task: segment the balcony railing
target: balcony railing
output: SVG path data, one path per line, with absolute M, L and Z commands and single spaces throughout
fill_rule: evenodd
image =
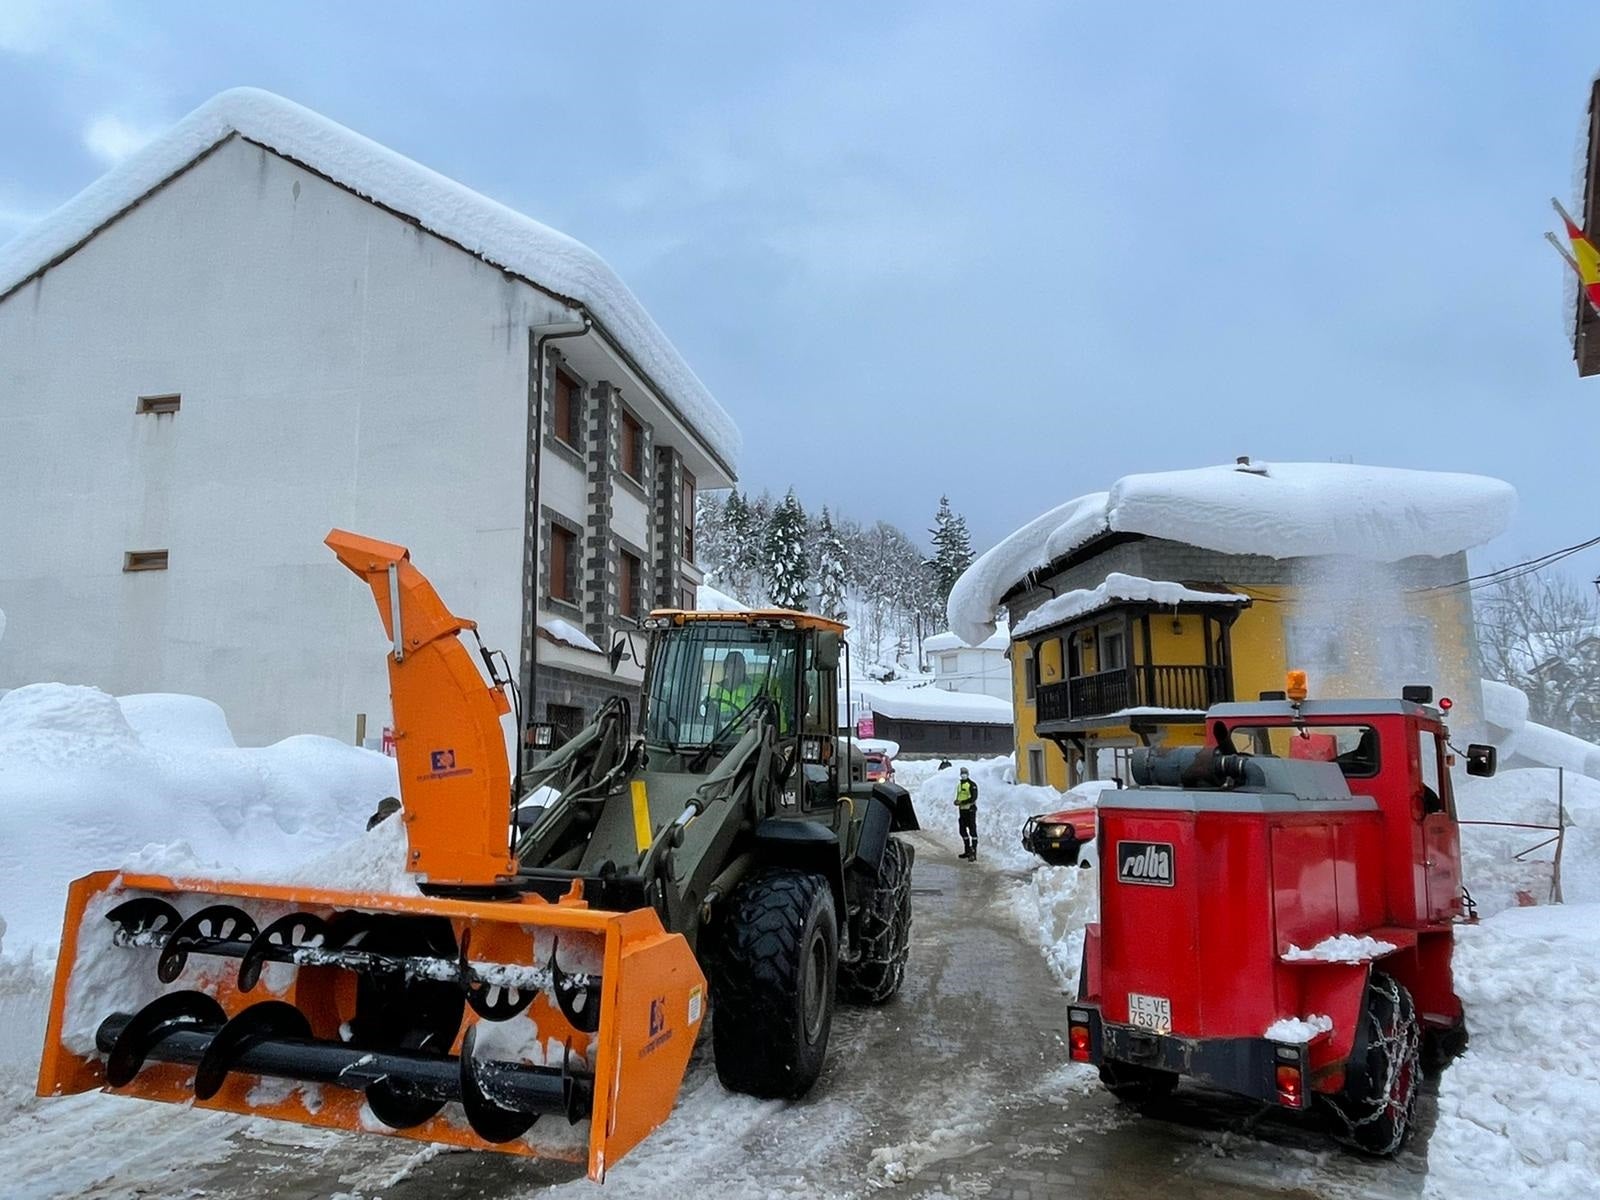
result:
M 1037 722 L 1086 720 L 1137 707 L 1202 710 L 1233 697 L 1226 667 L 1195 665 L 1191 666 L 1141 666 L 1105 671 L 1037 687 Z

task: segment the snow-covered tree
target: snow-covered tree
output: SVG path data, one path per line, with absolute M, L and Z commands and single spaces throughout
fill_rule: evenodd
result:
M 846 613 L 845 598 L 847 587 L 844 559 L 845 549 L 828 509 L 824 506 L 814 534 L 814 555 L 817 566 L 817 582 L 820 612 L 825 616 L 839 618 Z
M 805 514 L 792 487 L 773 512 L 766 526 L 763 548 L 762 572 L 772 601 L 782 607 L 804 609 L 808 598 L 809 566 L 805 554 L 807 523 Z
M 1486 675 L 1522 690 L 1529 698 L 1529 720 L 1593 741 L 1600 740 L 1600 602 L 1564 577 L 1524 574 L 1499 581 L 1484 594 L 1478 605 L 1477 622 Z
M 722 507 L 721 520 L 722 559 L 712 581 L 743 601 L 754 602 L 756 598 L 753 583 L 761 561 L 763 531 L 745 498 L 735 490 L 730 492 Z
M 933 577 L 933 585 L 938 603 L 944 605 L 953 586 L 975 557 L 965 519 L 952 510 L 947 496 L 941 496 L 934 527 L 930 532 L 935 552 L 928 561 Z

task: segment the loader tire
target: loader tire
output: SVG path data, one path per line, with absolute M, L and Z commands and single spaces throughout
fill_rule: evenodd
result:
M 1419 1055 L 1421 1035 L 1412 997 L 1406 988 L 1386 973 L 1374 971 L 1368 985 L 1363 1016 L 1364 1027 L 1356 1042 L 1356 1052 L 1348 1066 L 1344 1087 L 1328 1101 L 1334 1124 L 1334 1136 L 1345 1145 L 1372 1156 L 1391 1156 L 1399 1150 L 1410 1131 L 1421 1078 Z
M 1099 1074 L 1102 1084 L 1118 1101 L 1136 1108 L 1143 1108 L 1168 1098 L 1176 1088 L 1179 1076 L 1172 1072 L 1105 1059 L 1100 1065 Z
M 839 998 L 846 1003 L 874 1006 L 885 1004 L 897 994 L 903 982 L 910 946 L 911 909 L 910 890 L 914 849 L 902 839 L 891 837 L 886 844 L 877 882 L 863 899 L 858 928 L 860 955 L 853 961 L 839 963 Z
M 753 875 L 737 889 L 716 933 L 706 966 L 711 991 L 713 1044 L 718 1077 L 729 1090 L 765 1098 L 797 1099 L 808 1091 L 822 1070 L 831 1025 L 837 972 L 838 930 L 831 888 L 822 876 L 794 869 L 770 868 Z

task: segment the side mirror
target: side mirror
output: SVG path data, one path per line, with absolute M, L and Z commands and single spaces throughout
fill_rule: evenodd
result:
M 841 651 L 841 637 L 836 631 L 824 630 L 816 633 L 813 651 L 813 663 L 819 671 L 829 671 L 836 670 L 839 664 Z
M 1488 777 L 1495 775 L 1497 767 L 1497 749 L 1490 745 L 1473 743 L 1468 745 L 1466 752 L 1466 771 L 1469 776 Z
M 617 670 L 626 652 L 629 640 L 626 632 L 619 630 L 614 637 L 613 643 L 608 654 L 609 670 L 614 674 Z

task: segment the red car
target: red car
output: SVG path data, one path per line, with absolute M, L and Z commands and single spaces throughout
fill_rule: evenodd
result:
M 1096 808 L 1082 807 L 1029 817 L 1022 832 L 1022 846 L 1050 865 L 1063 866 L 1078 865 L 1088 867 L 1090 863 L 1082 860 L 1081 853 L 1084 846 L 1093 842 L 1096 831 Z
M 879 751 L 865 751 L 863 755 L 865 762 L 864 777 L 867 782 L 892 782 L 894 778 L 894 771 L 891 758 L 886 753 Z

